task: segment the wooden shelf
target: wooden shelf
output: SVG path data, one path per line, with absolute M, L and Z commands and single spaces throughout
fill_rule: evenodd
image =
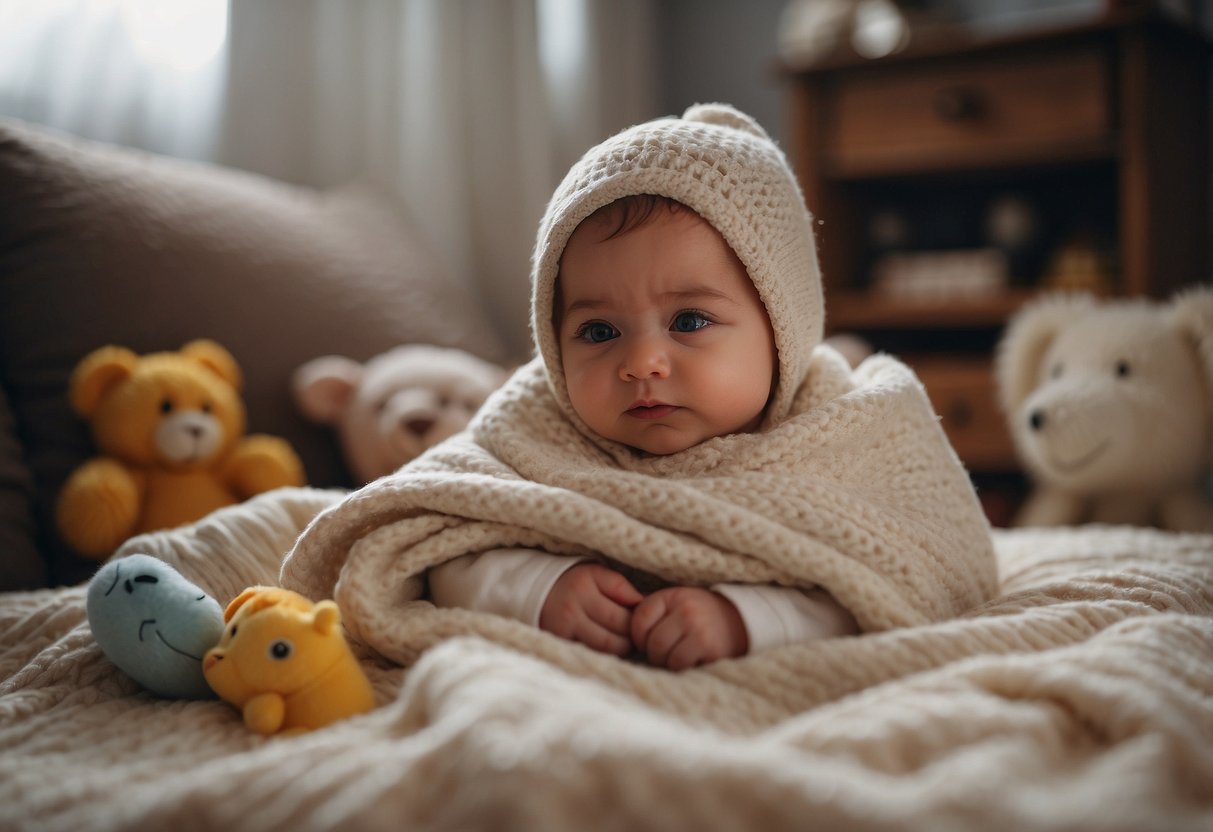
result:
M 975 37 L 957 30 L 917 31 L 909 49 L 878 60 L 838 54 L 801 69 L 783 68 L 788 107 L 787 149 L 814 217 L 829 333 L 856 333 L 874 349 L 899 355 L 918 373 L 947 435 L 996 516 L 1007 519 L 1025 478 L 998 400 L 995 353 L 1004 326 L 1023 306 L 1041 295 L 1065 249 L 1084 239 L 1100 260 L 1099 279 L 1114 295 L 1165 297 L 1185 285 L 1208 280 L 1210 218 L 1210 42 L 1197 28 L 1167 19 L 1156 2 L 1120 0 L 1086 23 L 1004 37 Z M 1007 255 L 1007 276 L 1015 288 L 986 297 L 943 296 L 937 300 L 911 300 L 880 293 L 875 272 L 883 257 L 894 251 L 961 252 L 998 245 L 988 232 L 989 207 L 1009 194 L 1031 208 L 1036 234 L 1027 246 Z
M 1007 318 L 1027 302 L 1040 294 L 1036 290 L 1016 289 L 989 298 L 948 301 L 914 301 L 881 297 L 871 293 L 852 291 L 829 292 L 826 298 L 827 324 L 831 332 L 846 330 L 903 329 L 930 327 L 1001 327 Z
M 958 22 L 938 22 L 918 27 L 906 47 L 882 57 L 859 55 L 847 41 L 840 41 L 834 50 L 808 63 L 794 64 L 777 58 L 771 65 L 771 74 L 777 78 L 794 79 L 810 73 L 825 74 L 921 63 L 939 60 L 964 60 L 971 56 L 1006 50 L 1034 49 L 1043 42 L 1080 41 L 1131 28 L 1154 30 L 1161 36 L 1189 43 L 1210 44 L 1210 34 L 1200 27 L 1176 18 L 1162 8 L 1161 0 L 1138 0 L 1132 3 L 1121 0 L 1117 3 L 1106 3 L 1105 11 L 1093 11 L 1089 18 L 1055 26 L 1045 24 L 1002 33 L 984 33 Z
M 994 151 L 982 146 L 942 152 L 927 147 L 913 155 L 891 152 L 883 156 L 873 155 L 860 161 L 823 159 L 823 175 L 827 180 L 842 182 L 942 174 L 958 174 L 975 171 L 1014 170 L 1022 168 L 1061 167 L 1068 165 L 1112 161 L 1117 158 L 1118 149 L 1115 138 L 1073 142 L 1060 142 L 1050 145 L 1027 143 L 1021 146 L 1007 145 Z

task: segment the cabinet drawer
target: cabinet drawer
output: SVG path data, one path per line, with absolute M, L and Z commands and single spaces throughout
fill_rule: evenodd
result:
M 998 401 L 996 384 L 991 369 L 985 362 L 936 360 L 925 359 L 913 363 L 914 370 L 926 388 L 929 397 L 947 435 L 957 453 L 968 468 L 979 470 L 1014 470 L 1018 468 L 1014 448 Z
M 971 165 L 1011 164 L 1064 153 L 1067 144 L 1079 149 L 1111 143 L 1110 70 L 1105 52 L 1095 46 L 1072 50 L 1026 56 L 988 58 L 959 65 L 881 70 L 876 68 L 839 79 L 835 86 L 832 112 L 827 129 L 827 152 L 831 171 L 842 176 L 904 172 Z

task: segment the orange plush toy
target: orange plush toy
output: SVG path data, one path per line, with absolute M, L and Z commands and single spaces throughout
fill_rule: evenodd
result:
M 281 588 L 255 586 L 245 590 L 225 608 L 225 630 L 219 644 L 206 653 L 202 671 L 210 687 L 225 701 L 240 709 L 247 728 L 260 734 L 295 733 L 320 728 L 331 722 L 371 710 L 375 705 L 373 689 L 344 638 L 339 610 L 332 600 L 314 603 L 296 593 Z
M 90 354 L 75 368 L 68 391 L 73 409 L 90 423 L 96 443 L 103 455 L 87 461 L 71 475 L 59 496 L 56 521 L 63 539 L 80 554 L 99 559 L 109 556 L 126 538 L 139 533 L 178 526 L 197 520 L 216 509 L 278 487 L 303 485 L 302 462 L 284 439 L 261 435 L 245 437 L 245 411 L 239 392 L 242 381 L 238 364 L 224 348 L 206 339 L 188 343 L 179 351 L 139 356 L 127 348 L 106 345 Z

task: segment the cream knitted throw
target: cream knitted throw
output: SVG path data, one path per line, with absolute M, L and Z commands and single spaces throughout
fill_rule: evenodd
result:
M 999 598 L 956 620 L 829 641 L 783 654 L 774 692 L 812 706 L 758 733 L 725 733 L 648 706 L 599 682 L 479 639 L 455 638 L 429 651 L 412 669 L 364 660 L 381 706 L 370 713 L 300 737 L 263 739 L 246 731 L 236 710 L 223 703 L 170 701 L 148 695 L 104 658 L 85 621 L 83 587 L 0 595 L 0 829 L 9 830 L 518 830 L 840 830 L 1064 830 L 1204 832 L 1213 822 L 1213 536 L 1094 527 L 995 533 L 1002 583 Z M 217 598 L 229 599 L 246 585 L 272 581 L 286 551 L 310 518 L 342 497 L 332 492 L 285 489 L 215 513 L 193 527 L 134 539 L 119 554 L 145 551 L 170 563 Z M 726 680 L 744 690 L 747 662 L 733 662 Z
M 526 366 L 486 406 L 469 432 L 326 511 L 306 530 L 283 566 L 282 584 L 312 597 L 335 596 L 355 637 L 395 663 L 411 665 L 422 651 L 456 635 L 480 635 L 627 691 L 658 706 L 732 730 L 769 724 L 808 705 L 806 695 L 787 685 L 786 663 L 816 646 L 798 645 L 749 656 L 735 663 L 681 675 L 628 664 L 520 623 L 466 610 L 437 608 L 423 599 L 425 568 L 461 555 L 497 547 L 528 546 L 558 553 L 598 552 L 633 571 L 672 583 L 769 582 L 792 586 L 823 585 L 855 616 L 864 632 L 922 625 L 955 617 L 989 599 L 995 591 L 995 567 L 988 529 L 967 477 L 942 434 L 921 387 L 906 367 L 886 356 L 870 360 L 854 373 L 834 351 L 818 348 L 789 418 L 769 431 L 717 438 L 676 456 L 641 458 L 622 448 L 613 458 L 577 431 L 556 406 L 538 361 Z

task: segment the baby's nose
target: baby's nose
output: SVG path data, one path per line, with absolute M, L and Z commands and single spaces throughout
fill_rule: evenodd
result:
M 656 338 L 636 338 L 626 351 L 620 366 L 620 376 L 624 381 L 656 377 L 663 378 L 669 374 L 669 354 Z

